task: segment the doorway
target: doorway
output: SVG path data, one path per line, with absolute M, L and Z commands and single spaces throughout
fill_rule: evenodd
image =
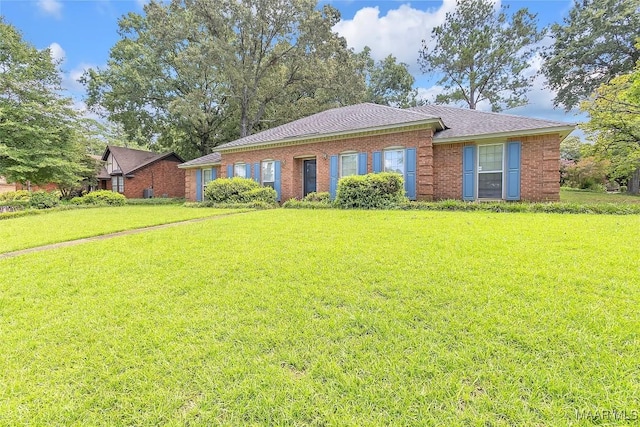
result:
M 312 192 L 316 192 L 316 159 L 311 159 L 303 161 L 303 197 Z

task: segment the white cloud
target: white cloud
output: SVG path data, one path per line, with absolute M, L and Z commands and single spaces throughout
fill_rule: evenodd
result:
M 85 89 L 83 85 L 78 81 L 82 76 L 87 69 L 92 68 L 97 68 L 94 64 L 81 63 L 68 72 L 63 73 L 62 80 L 62 84 L 63 88 L 69 91 L 72 95 L 76 96 L 84 94 Z
M 371 47 L 371 55 L 373 59 L 380 60 L 392 53 L 401 62 L 408 64 L 411 72 L 419 72 L 417 61 L 422 45 L 422 40 L 428 40 L 431 34 L 431 30 L 444 22 L 446 13 L 455 10 L 455 0 L 444 0 L 440 8 L 424 10 L 416 9 L 407 4 L 402 4 L 396 9 L 389 10 L 386 15 L 380 17 L 380 11 L 378 7 L 366 7 L 359 10 L 352 19 L 342 20 L 335 25 L 333 29 L 347 40 L 348 46 L 360 51 L 366 46 Z
M 37 5 L 41 11 L 58 19 L 62 18 L 62 3 L 58 0 L 38 0 Z
M 50 52 L 51 58 L 56 62 L 60 62 L 60 63 L 64 62 L 66 54 L 64 50 L 58 43 L 55 42 L 48 46 Z

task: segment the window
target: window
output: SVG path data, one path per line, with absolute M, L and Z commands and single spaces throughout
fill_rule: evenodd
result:
M 112 176 L 112 191 L 120 193 L 124 193 L 124 177 L 122 176 Z
M 357 153 L 349 153 L 340 155 L 340 177 L 343 177 L 352 175 L 356 175 L 358 170 L 358 157 Z
M 504 146 L 501 143 L 496 145 L 484 145 L 478 146 L 478 198 L 493 199 L 502 199 L 503 193 L 503 151 Z
M 404 175 L 405 168 L 404 165 L 404 149 L 393 149 L 389 150 L 384 150 L 384 172 L 393 172 L 398 173 Z
M 275 172 L 274 161 L 268 160 L 270 161 L 263 161 L 261 167 L 261 180 L 263 186 L 267 186 L 274 187 L 275 179 Z
M 234 165 L 234 176 L 239 177 L 246 177 L 246 167 L 247 165 L 243 163 L 239 163 Z
M 203 169 L 202 172 L 203 179 L 202 180 L 202 184 L 203 188 L 202 189 L 204 194 L 204 191 L 209 182 L 212 180 L 212 173 L 211 169 Z

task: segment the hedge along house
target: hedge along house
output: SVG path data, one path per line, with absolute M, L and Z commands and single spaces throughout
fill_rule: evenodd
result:
M 101 158 L 104 163 L 97 177 L 99 182 L 98 188 L 117 192 L 123 194 L 128 198 L 166 197 L 179 198 L 185 197 L 185 171 L 177 167 L 185 161 L 174 152 L 168 153 L 159 153 L 114 146 L 108 146 Z
M 244 176 L 275 188 L 280 201 L 304 197 L 307 193 L 328 191 L 335 198 L 338 179 L 344 176 L 389 171 L 403 174 L 407 198 L 414 200 L 446 199 L 554 201 L 559 199 L 559 143 L 575 128 L 573 124 L 442 106 L 426 106 L 402 109 L 366 103 L 329 110 L 221 145 L 217 152 L 179 165 L 186 170 L 185 193 L 188 200 L 202 200 L 204 187 L 209 180 L 218 177 Z

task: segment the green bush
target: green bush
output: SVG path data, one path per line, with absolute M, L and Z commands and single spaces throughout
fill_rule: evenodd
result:
M 358 175 L 345 177 L 339 180 L 335 202 L 336 206 L 345 209 L 379 209 L 390 208 L 406 201 L 404 194 L 404 183 L 401 175 L 394 173 L 380 173 L 376 174 Z
M 242 203 L 235 202 L 229 203 L 218 203 L 210 201 L 206 201 L 198 203 L 187 202 L 182 206 L 190 208 L 207 208 L 230 209 L 256 209 L 254 210 L 272 209 L 277 207 L 277 204 L 273 203 L 267 203 L 263 201 L 255 200 L 257 201 Z
M 303 198 L 304 203 L 305 202 L 326 203 L 330 203 L 330 193 L 328 192 L 312 192 L 308 194 Z
M 289 209 L 330 209 L 334 208 L 334 204 L 330 201 L 326 202 L 313 202 L 304 200 L 290 199 L 283 203 L 282 207 Z
M 207 186 L 205 193 L 205 200 L 214 203 L 250 203 L 256 201 L 261 201 L 267 203 L 275 203 L 276 199 L 276 193 L 274 189 L 269 187 L 262 187 L 255 181 L 251 179 L 238 177 L 232 178 L 221 178 L 211 181 Z
M 11 201 L 27 201 L 31 198 L 31 193 L 26 190 L 19 190 L 17 191 L 12 191 L 0 193 L 0 202 L 6 201 L 10 202 Z
M 29 202 L 30 206 L 37 209 L 47 209 L 52 208 L 58 205 L 60 201 L 60 194 L 57 192 L 53 192 L 37 191 L 32 193 Z
M 88 193 L 81 197 L 74 197 L 70 202 L 74 204 L 104 205 L 117 206 L 121 206 L 126 204 L 126 199 L 124 195 L 112 191 L 106 190 L 99 190 Z
M 259 201 L 264 202 L 270 204 L 276 204 L 277 193 L 273 188 L 269 187 L 257 187 L 242 194 L 247 198 L 246 202 L 252 202 Z

